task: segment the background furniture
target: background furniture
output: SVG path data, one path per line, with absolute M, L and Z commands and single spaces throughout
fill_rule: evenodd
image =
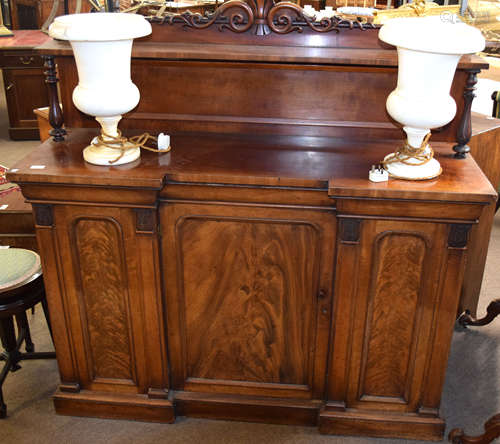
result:
M 49 122 L 49 107 L 41 107 L 43 108 L 38 108 L 33 111 L 36 116 L 39 133 L 40 141 L 43 142 L 50 137 L 50 131 L 52 128 Z
M 24 198 L 19 190 L 0 197 L 0 206 L 7 205 L 7 207 L 0 211 L 0 246 L 8 246 L 36 251 L 38 251 L 37 241 L 35 233 L 34 220 L 31 205 L 26 203 Z
M 461 299 L 460 307 L 461 313 L 467 310 L 472 315 L 476 314 L 478 298 L 481 288 L 484 269 L 486 261 L 493 219 L 497 206 L 490 206 L 486 211 L 479 223 L 472 228 L 471 235 L 470 253 Z M 500 120 L 476 113 L 472 113 L 472 121 L 473 135 L 469 143 L 471 154 L 493 186 L 497 191 L 500 186 Z
M 54 0 L 10 0 L 10 10 L 13 30 L 41 29 L 42 27 L 53 11 L 54 4 Z M 90 3 L 84 0 L 81 3 L 80 10 L 76 11 L 78 0 L 68 0 L 68 13 L 90 12 L 91 8 Z M 55 17 L 64 15 L 64 6 L 66 2 L 60 0 L 57 9 L 55 13 Z
M 484 425 L 485 433 L 482 435 L 474 437 L 465 435 L 462 429 L 455 429 L 450 432 L 449 439 L 453 444 L 488 444 L 492 442 L 497 438 L 500 437 L 500 413 L 490 418 Z
M 50 330 L 50 325 L 44 290 L 40 260 L 37 253 L 22 249 L 10 248 L 8 249 L 0 249 L 0 260 L 2 267 L 0 274 L 0 337 L 4 351 L 0 356 L 0 361 L 6 361 L 0 373 L 0 418 L 5 418 L 7 414 L 7 406 L 4 401 L 2 391 L 2 386 L 9 372 L 20 370 L 19 362 L 23 360 L 55 358 L 55 352 L 34 352 L 34 345 L 31 340 L 27 318 L 26 311 L 41 302 Z M 13 320 L 15 316 L 19 333 L 16 339 Z M 19 351 L 25 342 L 26 353 Z
M 9 135 L 13 140 L 32 139 L 39 139 L 39 134 L 36 117 L 33 113 L 33 109 L 48 105 L 48 95 L 45 81 L 42 57 L 33 49 L 50 38 L 39 31 L 16 31 L 13 37 L 3 37 L 0 41 L 0 66 L 2 70 L 9 117 Z
M 454 429 L 449 433 L 449 440 L 454 444 L 488 444 L 500 437 L 500 414 L 496 414 L 487 421 L 484 426 L 485 432 L 479 436 L 471 436 L 465 435 L 464 431 L 460 428 Z M 492 322 L 500 313 L 500 298 L 490 303 L 487 308 L 487 313 L 485 317 L 481 319 L 476 319 L 469 314 L 471 313 L 465 313 L 457 320 L 465 329 L 469 326 L 483 326 Z

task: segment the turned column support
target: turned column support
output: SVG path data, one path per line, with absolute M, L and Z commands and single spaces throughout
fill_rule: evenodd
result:
M 53 129 L 48 132 L 53 138 L 53 140 L 57 142 L 64 141 L 64 137 L 67 133 L 63 126 L 63 114 L 59 102 L 59 98 L 57 86 L 58 81 L 54 56 L 43 56 L 45 61 L 44 66 L 47 69 L 44 71 L 45 77 L 45 82 L 47 85 L 49 100 L 49 121 Z
M 463 95 L 464 97 L 464 108 L 457 131 L 456 136 L 458 144 L 453 147 L 455 153 L 454 158 L 465 158 L 467 153 L 470 152 L 470 147 L 467 145 L 470 140 L 472 135 L 471 112 L 472 103 L 475 96 L 474 92 L 477 81 L 477 74 L 481 71 L 477 69 L 468 70 L 468 75 Z

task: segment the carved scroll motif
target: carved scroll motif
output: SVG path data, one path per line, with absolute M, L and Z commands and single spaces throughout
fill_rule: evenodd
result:
M 255 35 L 267 35 L 273 32 L 280 34 L 284 34 L 292 32 L 302 32 L 306 27 L 318 32 L 328 32 L 332 31 L 339 32 L 339 28 L 346 27 L 352 29 L 356 26 L 363 30 L 367 27 L 376 27 L 371 23 L 359 18 L 336 15 L 316 21 L 315 17 L 307 15 L 302 8 L 295 3 L 287 2 L 276 3 L 272 0 L 231 0 L 222 4 L 211 14 L 194 13 L 187 11 L 181 14 L 176 14 L 162 10 L 147 18 L 153 22 L 166 23 L 171 25 L 180 24 L 186 27 L 197 29 L 205 29 L 213 25 L 219 26 L 219 31 L 227 29 L 237 33 L 245 32 L 254 27 Z
M 227 29 L 239 33 L 244 32 L 251 28 L 254 23 L 254 13 L 252 9 L 246 2 L 238 0 L 231 0 L 221 5 L 213 14 L 203 15 L 199 13 L 193 13 L 189 11 L 179 14 L 168 14 L 163 17 L 151 17 L 152 21 L 158 21 L 172 25 L 176 23 L 180 23 L 187 27 L 198 29 L 205 29 L 215 24 L 219 26 L 220 31 Z M 230 13 L 226 15 L 226 11 Z
M 356 20 L 350 20 L 337 16 L 328 17 L 323 18 L 318 22 L 311 16 L 307 15 L 301 7 L 294 3 L 288 2 L 281 2 L 271 8 L 267 17 L 267 22 L 270 29 L 279 34 L 284 34 L 296 31 L 301 33 L 306 26 L 317 32 L 328 32 L 332 31 L 339 32 L 339 26 L 345 26 L 351 29 L 357 25 L 360 29 L 365 30 L 364 25 L 375 27 L 371 24 Z

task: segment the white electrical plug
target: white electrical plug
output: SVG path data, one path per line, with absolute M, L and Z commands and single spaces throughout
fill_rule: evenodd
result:
M 166 134 L 162 133 L 161 132 L 158 136 L 157 144 L 158 148 L 158 150 L 168 150 L 170 146 L 170 136 Z
M 388 172 L 384 169 L 382 165 L 372 165 L 371 169 L 369 172 L 369 180 L 373 182 L 381 182 L 388 181 L 389 177 Z

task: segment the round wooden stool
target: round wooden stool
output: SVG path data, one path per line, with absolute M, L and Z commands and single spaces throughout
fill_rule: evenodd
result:
M 31 339 L 26 315 L 26 311 L 41 301 L 50 332 L 50 324 L 46 301 L 39 255 L 32 251 L 14 248 L 0 249 L 0 337 L 4 350 L 0 356 L 0 360 L 6 361 L 0 373 L 0 418 L 6 418 L 7 408 L 3 399 L 2 386 L 9 371 L 15 372 L 21 368 L 19 364 L 20 360 L 55 358 L 55 352 L 35 353 L 33 343 Z M 14 326 L 14 317 L 15 317 L 18 329 L 18 337 L 16 338 Z M 26 352 L 21 352 L 21 347 L 24 342 Z

